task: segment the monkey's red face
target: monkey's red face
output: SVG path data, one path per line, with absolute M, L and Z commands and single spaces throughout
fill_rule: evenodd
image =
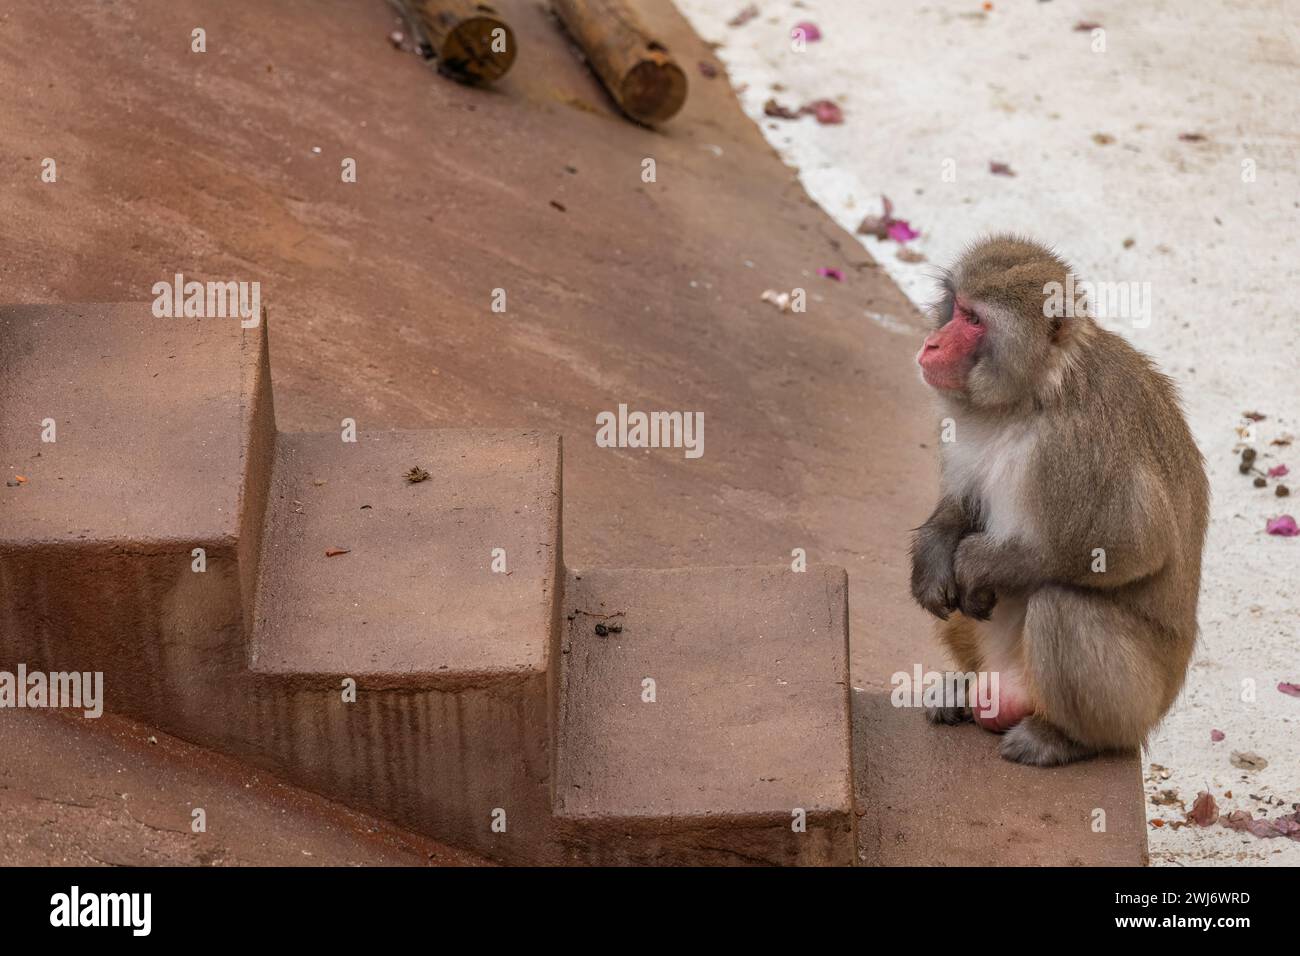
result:
M 968 376 L 976 360 L 976 350 L 986 331 L 986 326 L 969 302 L 958 296 L 954 301 L 952 318 L 927 337 L 917 357 L 924 379 L 931 387 L 942 390 L 962 390 L 966 388 Z

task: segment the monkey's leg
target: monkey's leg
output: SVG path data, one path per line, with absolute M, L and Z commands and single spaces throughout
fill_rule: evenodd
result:
M 974 672 L 979 671 L 981 658 L 975 622 L 954 611 L 947 620 L 942 622 L 937 629 L 938 638 L 948 649 L 953 659 L 963 671 Z M 925 706 L 926 719 L 932 724 L 955 725 L 971 721 L 973 717 L 970 705 L 946 704 L 942 706 Z
M 1006 594 L 994 605 L 989 619 L 976 624 L 974 630 L 979 649 L 979 670 L 974 699 L 973 718 L 985 729 L 999 733 L 1007 731 L 1036 710 L 1032 684 L 1027 675 L 1023 634 L 1028 600 L 1022 595 Z
M 1024 628 L 1025 657 L 1036 700 L 1036 713 L 1007 732 L 999 748 L 1003 757 L 1015 761 L 1044 767 L 1084 759 L 1103 751 L 1139 747 L 1166 709 L 1162 673 L 1155 656 L 1160 645 L 1147 623 L 1115 603 L 1112 594 L 1048 586 L 1030 596 Z

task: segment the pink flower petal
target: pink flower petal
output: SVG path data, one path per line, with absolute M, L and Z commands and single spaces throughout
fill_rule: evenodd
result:
M 817 121 L 822 124 L 834 125 L 843 123 L 843 114 L 841 108 L 831 100 L 822 99 L 810 102 L 802 107 L 801 112 L 814 114 Z
M 803 21 L 796 24 L 792 29 L 791 34 L 792 38 L 797 38 L 798 34 L 802 32 L 804 39 L 809 42 L 815 42 L 820 40 L 822 35 L 819 29 L 814 23 Z
M 904 243 L 918 237 L 920 233 L 912 229 L 906 220 L 894 220 L 890 225 L 888 231 L 888 236 L 898 242 Z
M 1289 472 L 1288 468 L 1285 464 L 1281 464 L 1268 469 L 1267 473 L 1268 477 L 1273 477 L 1273 478 L 1286 476 Z
M 1277 690 L 1285 694 L 1295 697 L 1300 697 L 1300 684 L 1289 682 L 1280 682 L 1277 686 Z
M 1210 733 L 1210 739 L 1214 742 L 1220 742 L 1224 740 L 1226 735 L 1220 730 L 1212 729 Z
M 831 267 L 821 267 L 817 269 L 818 275 L 839 282 L 843 282 L 843 274 L 841 270 Z
M 1290 515 L 1282 515 L 1277 517 L 1269 519 L 1266 524 L 1266 533 L 1273 535 L 1291 537 L 1300 535 L 1300 529 L 1297 525 L 1296 520 Z

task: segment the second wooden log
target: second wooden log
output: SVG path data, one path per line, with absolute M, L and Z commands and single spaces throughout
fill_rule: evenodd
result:
M 553 6 L 563 25 L 582 48 L 593 70 L 621 109 L 634 120 L 651 125 L 665 121 L 677 113 L 684 104 L 687 93 L 687 77 L 662 44 L 650 37 L 638 17 L 624 0 L 553 0 Z

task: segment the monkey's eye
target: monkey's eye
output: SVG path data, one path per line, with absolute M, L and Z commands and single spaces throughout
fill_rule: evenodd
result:
M 981 320 L 978 314 L 972 310 L 966 312 L 967 321 L 972 325 L 977 326 L 981 325 Z

